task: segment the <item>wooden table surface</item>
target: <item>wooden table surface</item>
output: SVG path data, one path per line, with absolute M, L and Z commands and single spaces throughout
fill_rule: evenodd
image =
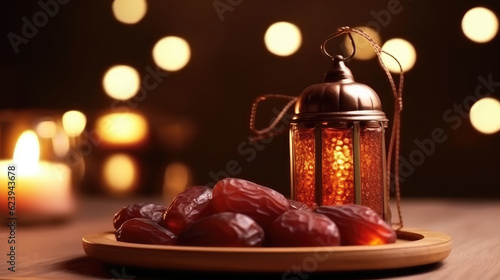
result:
M 447 233 L 453 238 L 453 248 L 451 254 L 443 262 L 431 265 L 393 270 L 340 273 L 313 273 L 305 275 L 293 275 L 246 273 L 242 274 L 228 273 L 207 273 L 180 271 L 149 270 L 105 264 L 86 257 L 82 247 L 81 237 L 87 234 L 112 230 L 112 217 L 115 212 L 131 201 L 91 198 L 80 201 L 78 214 L 66 223 L 54 225 L 22 226 L 17 227 L 16 273 L 8 271 L 6 251 L 8 233 L 4 225 L 0 232 L 0 279 L 201 279 L 211 277 L 219 279 L 387 279 L 482 279 L 500 279 L 500 201 L 479 201 L 428 199 L 403 199 L 402 206 L 405 227 L 420 228 Z M 134 199 L 134 202 L 160 202 L 157 198 Z

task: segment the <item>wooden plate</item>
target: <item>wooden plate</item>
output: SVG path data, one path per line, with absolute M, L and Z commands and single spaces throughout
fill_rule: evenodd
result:
M 153 245 L 120 242 L 116 240 L 113 232 L 98 233 L 86 235 L 82 239 L 84 251 L 90 258 L 109 263 L 146 268 L 207 271 L 254 272 L 283 272 L 299 269 L 310 272 L 315 271 L 340 271 L 373 270 L 401 268 L 429 264 L 444 260 L 449 254 L 451 250 L 451 237 L 443 233 L 419 229 L 404 229 L 399 232 L 397 242 L 393 244 L 370 246 L 335 246 L 313 247 L 262 247 L 258 248 L 212 247 Z

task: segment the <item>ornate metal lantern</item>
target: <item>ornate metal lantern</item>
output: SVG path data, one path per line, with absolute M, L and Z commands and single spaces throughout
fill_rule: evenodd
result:
M 400 78 L 397 86 L 381 58 L 382 52 L 399 63 L 393 56 L 385 52 L 363 31 L 355 28 L 341 27 L 336 33 L 326 38 L 321 46 L 324 54 L 332 59 L 333 63 L 331 68 L 325 75 L 322 83 L 312 85 L 303 90 L 298 98 L 285 95 L 264 95 L 256 99 L 252 107 L 250 122 L 250 128 L 256 139 L 282 132 L 274 129 L 291 106 L 295 105 L 295 113 L 290 123 L 291 198 L 310 206 L 323 205 L 362 204 L 371 208 L 388 222 L 392 222 L 389 204 L 390 192 L 389 187 L 391 164 L 394 156 L 394 181 L 399 222 L 393 223 L 402 227 L 402 217 L 400 209 L 399 178 L 399 170 L 400 114 L 402 110 L 402 94 L 403 72 L 400 65 Z M 380 100 L 375 91 L 367 85 L 355 82 L 352 73 L 346 66 L 344 61 L 354 56 L 355 48 L 352 31 L 370 42 L 389 81 L 394 95 L 394 115 L 390 141 L 386 154 L 385 131 L 389 122 L 382 108 Z M 254 125 L 258 103 L 270 98 L 288 99 L 289 101 L 271 125 L 264 129 L 257 130 Z M 326 41 L 343 34 L 347 34 L 353 44 L 353 53 L 345 59 L 341 56 L 332 56 L 325 49 Z
M 386 195 L 388 186 L 386 172 L 386 168 L 384 130 L 387 126 L 388 120 L 382 108 L 379 98 L 373 89 L 366 85 L 355 82 L 352 73 L 345 65 L 341 55 L 333 58 L 333 66 L 325 75 L 324 82 L 307 87 L 299 96 L 295 105 L 295 114 L 290 125 L 290 146 L 292 198 L 309 205 L 335 205 L 352 203 L 365 205 L 371 208 L 385 219 L 390 221 L 390 212 Z

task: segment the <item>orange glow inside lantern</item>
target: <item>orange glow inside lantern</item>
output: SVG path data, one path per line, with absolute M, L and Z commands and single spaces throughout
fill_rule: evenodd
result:
M 371 208 L 388 222 L 391 218 L 388 202 L 388 185 L 386 173 L 385 139 L 384 134 L 388 121 L 381 107 L 381 102 L 374 90 L 368 86 L 354 81 L 351 71 L 345 66 L 343 57 L 336 56 L 333 61 L 333 67 L 326 73 L 324 82 L 310 86 L 301 93 L 295 105 L 295 114 L 291 123 L 290 132 L 292 198 L 308 205 L 325 205 L 360 204 Z

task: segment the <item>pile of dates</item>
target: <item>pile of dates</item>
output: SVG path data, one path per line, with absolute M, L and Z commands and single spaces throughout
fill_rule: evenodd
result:
M 313 208 L 294 200 L 290 200 L 275 190 L 246 180 L 235 178 L 221 179 L 213 188 L 202 186 L 193 186 L 178 194 L 168 206 L 156 204 L 143 204 L 139 203 L 128 205 L 115 214 L 113 221 L 116 230 L 115 234 L 118 241 L 147 244 L 228 247 L 262 247 L 334 246 L 345 245 L 372 245 L 394 243 L 396 239 L 396 232 L 381 217 L 368 207 L 353 204 L 334 206 L 320 206 Z

